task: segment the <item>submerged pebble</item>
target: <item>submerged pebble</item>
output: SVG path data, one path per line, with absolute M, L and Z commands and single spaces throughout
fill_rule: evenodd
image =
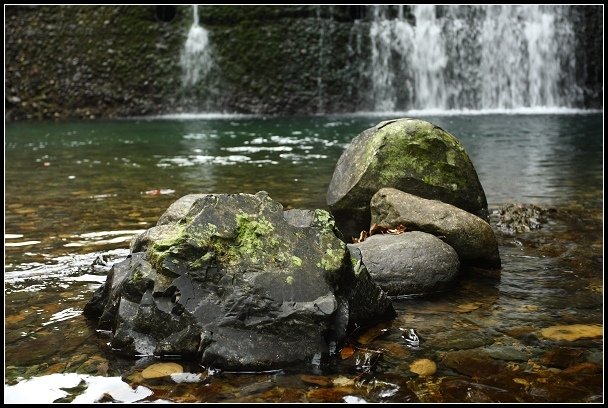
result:
M 167 363 L 157 363 L 147 367 L 142 371 L 141 376 L 145 379 L 149 379 L 160 378 L 172 375 L 178 373 L 183 373 L 183 367 L 176 363 L 169 362 Z
M 599 325 L 591 325 L 575 324 L 573 325 L 558 325 L 545 328 L 540 330 L 540 334 L 545 338 L 552 340 L 558 340 L 573 341 L 584 338 L 594 338 L 603 336 L 603 326 Z
M 437 365 L 432 360 L 426 359 L 418 359 L 413 362 L 410 366 L 410 371 L 411 371 L 423 377 L 426 376 L 430 376 L 436 373 L 437 369 Z

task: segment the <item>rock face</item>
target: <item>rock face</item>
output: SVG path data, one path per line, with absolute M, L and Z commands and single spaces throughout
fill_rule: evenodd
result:
M 388 295 L 393 296 L 428 293 L 443 289 L 456 278 L 460 265 L 458 257 L 453 248 L 434 236 L 423 232 L 416 231 L 395 235 L 388 234 L 374 235 L 357 244 L 347 244 L 353 257 L 361 260 L 374 280 Z
M 358 235 L 360 231 L 368 228 L 370 223 L 370 199 L 382 187 L 392 187 L 424 198 L 441 200 L 485 219 L 488 217 L 486 197 L 473 165 L 463 147 L 455 137 L 436 126 L 423 120 L 405 118 L 383 122 L 372 128 L 366 130 L 353 139 L 338 161 L 327 194 L 327 202 L 339 228 L 346 237 Z
M 478 217 L 451 205 L 438 201 L 425 199 L 391 188 L 382 188 L 371 199 L 371 223 L 384 227 L 393 228 L 401 224 L 409 230 L 423 231 L 441 237 L 448 244 L 456 250 L 462 264 L 484 267 L 499 268 L 501 264 L 496 237 L 490 225 Z
M 316 355 L 328 351 L 328 344 L 341 340 L 349 326 L 372 324 L 380 320 L 394 317 L 394 311 L 387 297 L 371 280 L 364 269 L 355 271 L 345 244 L 335 234 L 335 226 L 330 214 L 322 210 L 289 212 L 285 218 L 283 208 L 263 191 L 255 195 L 242 194 L 192 195 L 179 200 L 159 219 L 159 224 L 134 240 L 129 258 L 114 265 L 104 285 L 99 288 L 85 308 L 85 315 L 99 318 L 99 329 L 113 330 L 112 347 L 130 355 L 178 355 L 197 359 L 203 364 L 220 368 L 253 369 L 283 366 L 290 363 L 309 361 Z

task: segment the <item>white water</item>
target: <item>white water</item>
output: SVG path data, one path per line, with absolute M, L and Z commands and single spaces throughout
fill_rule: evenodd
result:
M 412 5 L 409 16 L 400 5 L 395 19 L 389 16 L 389 6 L 374 6 L 370 31 L 371 53 L 371 78 L 374 110 L 379 111 L 434 109 L 513 109 L 543 107 L 571 107 L 580 91 L 575 83 L 574 34 L 572 25 L 565 6 L 514 5 L 460 6 Z
M 193 23 L 188 34 L 187 39 L 181 54 L 180 62 L 183 72 L 182 82 L 184 86 L 190 86 L 194 85 L 208 73 L 212 65 L 211 48 L 209 43 L 207 30 L 199 25 L 198 6 L 193 4 Z
M 582 109 L 562 107 L 522 107 L 509 109 L 502 108 L 484 109 L 438 109 L 434 108 L 426 109 L 419 109 L 383 111 L 360 111 L 351 113 L 339 114 L 333 116 L 358 117 L 390 117 L 395 118 L 402 117 L 439 116 L 469 116 L 492 115 L 574 115 L 603 113 L 602 109 Z

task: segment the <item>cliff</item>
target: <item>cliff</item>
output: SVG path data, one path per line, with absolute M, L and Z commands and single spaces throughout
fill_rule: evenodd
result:
M 115 6 L 5 6 L 5 120 L 116 117 L 199 111 L 221 111 L 272 114 L 307 114 L 374 110 L 384 94 L 377 92 L 371 59 L 375 46 L 369 34 L 373 18 L 370 6 L 203 6 L 199 8 L 201 25 L 208 30 L 213 56 L 213 64 L 208 74 L 194 86 L 183 86 L 180 56 L 193 19 L 191 6 Z M 570 12 L 575 32 L 577 65 L 574 74 L 579 88 L 574 106 L 601 108 L 603 97 L 602 6 L 570 6 Z M 409 108 L 415 94 L 405 73 L 403 78 L 394 74 L 396 99 L 395 108 Z M 384 11 L 390 19 L 396 17 L 397 7 L 389 7 Z M 447 108 L 458 107 L 463 102 L 447 100 Z M 415 24 L 406 5 L 405 18 Z M 478 108 L 479 102 L 472 102 L 468 107 Z

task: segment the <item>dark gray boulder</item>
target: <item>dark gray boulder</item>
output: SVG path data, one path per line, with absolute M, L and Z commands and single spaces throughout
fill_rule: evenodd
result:
M 308 361 L 341 339 L 353 327 L 370 325 L 395 316 L 389 299 L 371 280 L 366 271 L 355 270 L 346 246 L 337 236 L 333 218 L 324 210 L 286 212 L 264 192 L 256 194 L 211 194 L 185 199 L 170 211 L 181 208 L 176 216 L 162 216 L 166 222 L 147 231 L 133 242 L 131 255 L 125 260 L 114 265 L 104 285 L 99 288 L 85 308 L 85 315 L 98 319 L 99 328 L 113 331 L 111 346 L 129 355 L 178 355 L 199 360 L 203 364 L 220 368 L 261 369 Z
M 360 260 L 367 269 L 373 280 L 390 296 L 396 296 L 418 294 L 424 294 L 446 289 L 449 284 L 457 277 L 460 265 L 458 257 L 454 249 L 433 235 L 421 232 L 408 232 L 400 234 L 379 234 L 370 236 L 364 242 L 353 244 L 347 244 L 352 256 Z
M 422 231 L 438 236 L 449 245 L 455 249 L 463 265 L 467 265 L 492 268 L 500 268 L 501 262 L 496 237 L 490 225 L 479 217 L 451 205 L 435 200 L 429 200 L 391 188 L 383 188 L 374 195 L 370 203 L 371 207 L 371 223 L 388 228 L 395 228 L 401 224 L 411 231 Z
M 488 214 L 486 197 L 475 170 L 463 146 L 454 136 L 429 122 L 417 119 L 405 118 L 382 122 L 376 126 L 366 130 L 353 139 L 338 161 L 327 192 L 327 202 L 339 228 L 347 239 L 353 236 L 358 236 L 360 231 L 367 229 L 370 223 L 370 199 L 382 187 L 392 187 L 428 199 L 436 199 L 453 205 L 487 220 Z

